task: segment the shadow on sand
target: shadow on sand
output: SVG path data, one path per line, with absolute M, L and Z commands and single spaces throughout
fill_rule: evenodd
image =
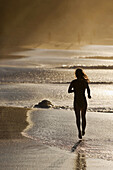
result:
M 74 152 L 80 144 L 82 141 L 83 140 L 80 140 L 76 143 L 75 144 L 71 149 L 71 152 Z

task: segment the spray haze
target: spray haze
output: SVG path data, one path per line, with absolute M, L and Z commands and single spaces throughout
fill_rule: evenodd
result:
M 1 2 L 0 10 L 1 12 L 1 18 L 0 39 L 1 53 L 6 53 L 6 49 L 9 50 L 16 47 L 25 45 L 26 46 L 30 45 L 39 46 L 40 44 L 53 42 L 68 43 L 79 45 L 86 44 L 113 44 L 113 26 L 112 22 L 113 12 L 112 6 L 113 2 L 112 0 L 105 1 L 107 0 L 100 1 L 96 0 L 89 1 L 91 0 L 61 0 L 63 1 L 57 0 L 36 0 L 32 1 L 28 0 L 19 0 L 18 2 L 14 0 L 9 1 L 5 0 Z

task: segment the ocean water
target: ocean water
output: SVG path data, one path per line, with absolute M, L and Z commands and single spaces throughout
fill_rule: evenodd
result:
M 12 60 L 1 60 L 0 65 L 0 101 L 1 105 L 26 107 L 30 107 L 44 99 L 48 99 L 55 105 L 60 107 L 61 106 L 72 108 L 73 106 L 73 94 L 68 94 L 67 92 L 69 84 L 75 77 L 74 73 L 76 67 L 82 67 L 88 76 L 90 80 L 90 86 L 92 99 L 87 101 L 89 106 L 88 108 L 90 111 L 113 112 L 113 105 L 112 107 L 113 99 L 113 58 L 112 60 L 113 52 L 113 46 L 99 46 L 94 45 L 82 47 L 78 50 L 50 50 L 34 49 L 26 51 L 15 53 L 12 55 L 18 55 L 27 56 L 24 58 Z
M 88 134 L 92 135 L 92 138 L 88 138 L 81 144 L 81 148 L 86 150 L 87 155 L 108 160 L 113 160 L 112 145 L 113 139 L 112 134 L 110 130 L 112 126 L 113 100 L 113 46 L 88 46 L 82 47 L 78 50 L 50 50 L 34 49 L 26 51 L 14 53 L 13 55 L 21 55 L 26 57 L 24 58 L 12 60 L 0 60 L 0 105 L 5 106 L 32 107 L 36 104 L 45 99 L 51 101 L 53 105 L 57 107 L 53 114 L 52 110 L 43 110 L 37 109 L 29 113 L 27 121 L 32 123 L 24 132 L 23 134 L 36 140 L 40 140 L 44 143 L 69 149 L 75 144 L 77 133 L 74 122 L 75 120 L 73 109 L 73 94 L 69 94 L 67 93 L 70 82 L 75 78 L 74 73 L 76 67 L 82 67 L 88 76 L 90 80 L 90 85 L 92 99 L 88 101 L 88 113 L 96 113 L 93 122 L 95 127 L 96 126 L 102 127 L 103 132 L 97 132 L 97 136 L 89 131 Z M 105 129 L 108 129 L 106 138 L 103 134 L 104 134 Z M 66 124 L 67 118 L 67 117 L 70 123 Z M 102 113 L 102 119 L 98 115 Z M 63 114 L 59 114 L 61 109 Z M 103 128 L 109 124 L 109 127 Z M 73 116 L 70 116 L 70 113 L 73 114 Z M 103 136 L 99 139 L 98 136 Z M 104 116 L 106 120 L 103 120 Z

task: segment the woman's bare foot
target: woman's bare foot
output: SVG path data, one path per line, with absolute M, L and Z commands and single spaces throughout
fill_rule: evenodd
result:
M 85 135 L 85 131 L 83 129 L 82 134 L 83 137 Z
M 80 130 L 78 135 L 79 139 L 82 139 L 81 131 Z

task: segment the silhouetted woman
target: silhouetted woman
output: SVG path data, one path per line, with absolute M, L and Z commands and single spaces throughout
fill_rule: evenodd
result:
M 88 98 L 91 98 L 90 93 L 90 89 L 88 84 L 89 80 L 87 76 L 83 71 L 82 69 L 78 68 L 75 72 L 76 79 L 73 80 L 70 84 L 68 91 L 68 93 L 70 93 L 74 92 L 74 109 L 76 117 L 76 122 L 78 130 L 78 136 L 81 140 L 83 135 L 84 136 L 85 135 L 86 121 L 86 115 L 87 105 L 87 101 L 85 95 L 85 91 L 87 88 Z M 81 111 L 82 121 L 82 132 L 81 134 L 80 121 L 80 113 Z

